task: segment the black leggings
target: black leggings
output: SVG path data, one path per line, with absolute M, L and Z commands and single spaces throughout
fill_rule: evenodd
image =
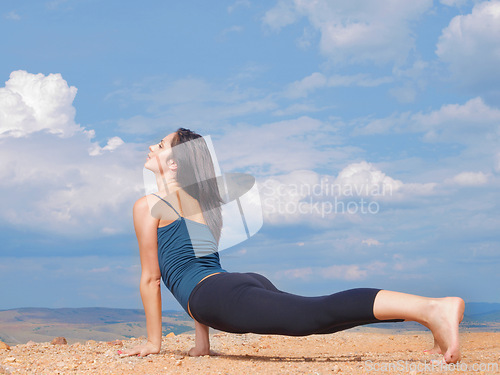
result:
M 211 276 L 199 283 L 194 289 L 189 298 L 189 308 L 196 321 L 218 330 L 235 333 L 275 334 L 293 336 L 304 336 L 314 334 L 326 334 L 336 332 L 364 324 L 386 322 L 399 322 L 403 319 L 387 320 L 379 320 L 374 317 L 373 312 L 374 298 L 381 289 L 364 288 L 352 289 L 325 296 L 313 297 L 300 296 L 278 290 L 266 277 L 255 273 L 236 273 L 222 273 Z

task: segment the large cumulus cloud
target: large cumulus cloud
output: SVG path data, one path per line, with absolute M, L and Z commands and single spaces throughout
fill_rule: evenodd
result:
M 32 74 L 22 70 L 12 72 L 4 87 L 0 89 L 0 137 L 22 137 L 37 131 L 45 130 L 50 133 L 65 136 L 70 136 L 83 129 L 75 123 L 75 109 L 72 104 L 77 92 L 76 87 L 70 87 L 60 74 L 50 74 L 46 77 L 42 74 Z
M 60 74 L 32 74 L 25 71 L 14 71 L 0 92 L 0 198 L 2 206 L 0 221 L 7 226 L 20 226 L 39 232 L 94 237 L 130 230 L 130 206 L 141 191 L 141 157 L 134 144 L 126 144 L 118 137 L 111 137 L 103 147 L 95 139 L 95 130 L 86 129 L 75 123 L 75 108 L 72 104 L 78 89 L 67 84 Z
M 436 53 L 441 60 L 449 65 L 454 78 L 459 84 L 481 88 L 497 89 L 500 79 L 500 1 L 485 1 L 475 5 L 471 13 L 454 17 L 446 28 L 442 32 L 437 45 Z

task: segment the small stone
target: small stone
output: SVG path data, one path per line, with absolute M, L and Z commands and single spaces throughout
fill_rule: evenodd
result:
M 67 345 L 67 340 L 63 337 L 57 337 L 53 339 L 51 343 L 53 345 Z
M 175 334 L 172 332 L 170 332 L 170 333 L 165 336 L 167 337 L 175 337 Z
M 182 365 L 182 361 L 181 360 L 177 360 L 175 363 L 176 366 L 178 366 Z
M 12 363 L 16 361 L 16 358 L 14 357 L 6 357 L 3 362 L 6 363 Z
M 2 366 L 0 366 L 0 374 L 10 375 L 11 373 L 9 369 L 10 368 L 6 368 Z
M 0 351 L 1 349 L 10 350 L 10 346 L 5 343 L 1 341 L 0 342 Z
M 109 345 L 122 347 L 123 346 L 123 342 L 120 340 L 113 340 L 115 341 L 110 341 L 106 343 Z
M 35 342 L 31 340 L 27 342 L 26 345 L 27 346 L 32 346 L 36 345 L 36 342 Z

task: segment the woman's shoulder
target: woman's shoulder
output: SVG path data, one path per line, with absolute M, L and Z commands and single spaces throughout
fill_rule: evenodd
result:
M 146 215 L 150 215 L 151 211 L 151 207 L 152 207 L 156 204 L 159 199 L 158 197 L 152 194 L 150 194 L 142 197 L 137 200 L 134 204 L 133 208 L 133 212 L 134 216 L 140 215 L 141 216 Z

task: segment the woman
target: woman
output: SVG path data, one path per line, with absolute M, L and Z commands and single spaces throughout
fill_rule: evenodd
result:
M 430 329 L 434 337 L 435 347 L 428 352 L 443 354 L 446 363 L 454 363 L 460 360 L 458 327 L 463 317 L 464 301 L 459 297 L 429 298 L 379 289 L 359 288 L 319 297 L 303 297 L 280 291 L 264 276 L 253 273 L 231 273 L 221 268 L 217 248 L 222 226 L 221 203 L 210 153 L 202 137 L 187 129 L 180 128 L 151 147 L 145 167 L 155 173 L 159 192 L 139 199 L 133 209 L 134 224 L 139 246 L 142 271 L 140 291 L 146 315 L 148 340 L 146 344 L 124 351 L 124 355 L 146 355 L 160 352 L 162 334 L 160 285 L 162 280 L 195 322 L 195 346 L 189 350 L 189 356 L 210 355 L 209 326 L 226 332 L 272 334 L 299 336 L 331 333 L 365 324 L 387 321 L 416 321 Z

